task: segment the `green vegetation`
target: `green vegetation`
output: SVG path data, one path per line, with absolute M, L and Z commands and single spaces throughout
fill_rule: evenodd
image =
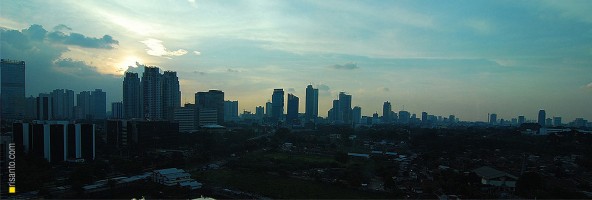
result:
M 351 189 L 329 184 L 281 176 L 260 172 L 241 171 L 237 170 L 224 169 L 219 170 L 193 173 L 193 177 L 206 183 L 222 186 L 229 186 L 244 191 L 255 193 L 274 198 L 314 199 L 325 199 L 329 198 L 348 199 L 359 199 L 394 198 L 382 193 L 376 193 L 361 191 L 355 189 Z

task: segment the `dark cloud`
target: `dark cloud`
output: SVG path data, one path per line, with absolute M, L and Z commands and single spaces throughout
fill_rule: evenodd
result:
M 73 29 L 63 24 L 60 24 L 56 26 L 52 29 L 55 31 L 70 31 Z
M 59 31 L 55 31 L 47 34 L 48 39 L 52 41 L 70 45 L 75 45 L 83 47 L 92 48 L 98 48 L 111 49 L 115 46 L 119 44 L 119 42 L 108 35 L 105 35 L 101 38 L 95 38 L 87 37 L 81 34 L 77 33 L 66 33 Z
M 330 87 L 324 84 L 321 84 L 316 87 L 321 91 L 329 91 L 330 89 Z
M 194 71 L 192 72 L 200 75 L 205 75 L 206 73 L 202 71 Z
M 238 70 L 228 68 L 227 71 L 227 72 L 236 73 L 241 72 Z
M 117 95 L 120 97 L 121 85 L 121 77 L 100 74 L 91 64 L 69 58 L 64 58 L 63 54 L 69 51 L 65 44 L 48 39 L 48 31 L 39 25 L 33 25 L 26 29 L 16 30 L 0 29 L 0 58 L 26 61 L 26 94 L 35 96 L 39 93 L 51 91 L 58 88 L 65 88 L 74 90 L 76 92 L 98 88 L 101 88 L 108 92 L 108 99 L 110 100 Z
M 338 64 L 331 66 L 330 67 L 334 69 L 341 70 L 351 70 L 359 68 L 356 63 L 348 63 L 341 65 L 342 64 Z

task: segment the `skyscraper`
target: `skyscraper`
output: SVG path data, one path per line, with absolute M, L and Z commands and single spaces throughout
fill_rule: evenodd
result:
M 123 111 L 125 119 L 138 118 L 144 118 L 142 113 L 143 109 L 142 100 L 142 92 L 141 88 L 140 79 L 137 73 L 126 72 L 123 82 Z
M 318 89 L 314 89 L 312 85 L 308 85 L 306 89 L 305 113 L 306 121 L 312 121 L 314 122 L 318 116 Z
M 428 121 L 428 113 L 426 112 L 422 112 L 422 118 L 421 116 L 422 123 L 427 123 Z
M 294 123 L 298 120 L 299 100 L 300 99 L 296 96 L 290 93 L 288 94 L 287 107 L 287 115 L 286 119 L 287 123 L 293 124 Z
M 489 115 L 489 123 L 493 125 L 497 124 L 497 114 L 493 113 Z
M 111 118 L 114 119 L 122 119 L 123 117 L 123 106 L 122 102 L 112 102 L 111 107 Z
M 238 119 L 239 102 L 237 101 L 225 101 L 224 104 L 224 120 L 227 121 L 237 121 Z
M 25 112 L 25 61 L 16 61 L 4 59 L 1 59 L 1 87 L 0 91 L 1 97 L 0 101 L 1 103 L 0 107 L 1 113 L 1 119 L 23 119 Z
M 95 90 L 91 92 L 90 104 L 92 119 L 106 119 L 106 93 L 104 92 L 100 89 L 95 89 Z
M 52 118 L 55 119 L 59 120 L 70 119 L 74 119 L 74 93 L 72 90 L 62 89 L 57 89 L 53 91 L 50 94 L 52 98 Z
M 546 115 L 545 110 L 541 109 L 540 111 L 539 109 L 538 118 L 538 123 L 541 127 L 545 127 L 545 123 Z
M 352 109 L 353 123 L 355 124 L 359 124 L 362 116 L 361 113 L 361 107 L 357 106 L 356 106 Z
M 399 112 L 399 122 L 404 124 L 408 124 L 410 120 L 411 116 L 411 114 L 407 111 L 402 111 L 404 110 L 400 111 Z
M 518 116 L 518 123 L 519 125 L 525 123 L 526 122 L 525 117 L 526 116 Z
M 173 71 L 164 71 L 164 74 L 162 76 L 162 88 L 163 118 L 170 121 L 173 121 L 174 115 L 174 110 L 180 107 L 181 101 L 181 97 L 180 99 L 181 94 L 180 89 L 177 73 Z
M 340 101 L 338 100 L 333 100 L 332 107 L 329 112 L 329 117 L 331 121 L 336 122 L 342 122 L 342 119 L 340 113 L 341 113 L 340 108 Z
M 388 101 L 387 101 L 383 103 L 383 121 L 384 123 L 388 123 L 392 122 L 392 110 L 391 103 Z
M 273 104 L 269 101 L 267 101 L 265 105 L 265 115 L 266 117 L 271 118 L 272 114 L 272 112 Z
M 162 108 L 163 104 L 162 97 L 162 80 L 160 72 L 158 67 L 144 66 L 144 71 L 141 82 L 142 85 L 143 113 L 147 119 L 156 120 L 163 118 Z
M 83 91 L 76 95 L 77 100 L 77 104 L 75 110 L 77 119 L 89 119 L 92 117 L 91 110 L 91 92 L 87 91 Z
M 343 120 L 344 123 L 349 124 L 351 123 L 352 119 L 352 106 L 351 108 L 352 101 L 352 95 L 347 94 L 344 92 L 340 92 L 339 97 L 339 105 L 341 114 L 340 115 L 340 119 Z
M 52 120 L 52 100 L 51 95 L 42 93 L 37 97 L 37 118 L 35 119 L 42 120 Z
M 198 121 L 202 121 L 203 116 L 202 113 L 207 113 L 209 118 L 210 114 L 216 114 L 211 116 L 217 119 L 215 121 L 220 125 L 224 123 L 224 92 L 217 90 L 210 90 L 207 92 L 197 92 L 195 95 L 195 99 L 196 105 L 199 110 Z
M 272 114 L 271 118 L 272 122 L 277 122 L 283 118 L 284 110 L 284 93 L 283 89 L 274 89 L 272 96 Z
M 258 120 L 259 118 L 259 120 L 263 118 L 264 114 L 264 107 L 262 106 L 258 106 L 257 105 L 255 114 L 257 118 Z

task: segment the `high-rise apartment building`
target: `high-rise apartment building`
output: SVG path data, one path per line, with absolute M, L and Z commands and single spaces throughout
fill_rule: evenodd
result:
M 152 120 L 158 120 L 163 119 L 163 107 L 162 84 L 162 77 L 160 73 L 160 69 L 158 67 L 148 66 L 144 66 L 144 72 L 141 79 L 142 89 L 143 112 L 146 118 Z
M 174 110 L 180 107 L 181 103 L 181 95 L 178 77 L 176 72 L 170 71 L 164 71 L 164 73 L 162 76 L 162 95 L 163 111 L 162 111 L 164 119 L 172 121 L 174 117 Z
M 339 105 L 340 111 L 341 113 L 339 114 L 340 120 L 347 124 L 350 124 L 352 120 L 352 95 L 347 94 L 344 92 L 340 92 L 339 95 Z
M 237 121 L 238 119 L 238 101 L 225 101 L 224 104 L 224 120 L 227 121 Z
M 308 85 L 306 89 L 305 111 L 306 122 L 307 121 L 312 121 L 314 122 L 318 116 L 318 97 L 319 99 L 318 93 L 318 89 L 315 88 L 314 89 L 312 85 Z
M 1 75 L 0 97 L 1 95 L 0 101 L 1 119 L 23 119 L 25 114 L 25 61 L 16 61 L 5 59 L 1 59 L 0 71 Z
M 111 107 L 111 118 L 114 119 L 123 119 L 123 103 L 121 102 L 112 102 Z
M 90 104 L 92 119 L 106 119 L 106 92 L 105 92 L 100 89 L 95 89 L 95 90 L 91 92 Z
M 541 109 L 540 111 L 539 109 L 538 118 L 538 123 L 541 127 L 545 127 L 546 126 L 545 122 L 546 118 L 546 114 L 545 110 Z
M 59 120 L 65 120 L 74 119 L 74 91 L 65 89 L 56 89 L 50 93 L 52 100 L 52 119 Z
M 283 117 L 284 111 L 284 93 L 283 89 L 274 89 L 272 96 L 272 114 L 271 118 L 272 122 L 276 122 L 280 121 Z
M 361 113 L 361 107 L 357 106 L 356 106 L 352 109 L 353 123 L 355 124 L 359 124 L 362 122 L 360 121 L 362 116 Z
M 143 118 L 142 90 L 140 78 L 139 78 L 137 73 L 126 72 L 123 82 L 123 110 L 124 118 L 126 119 L 139 118 Z

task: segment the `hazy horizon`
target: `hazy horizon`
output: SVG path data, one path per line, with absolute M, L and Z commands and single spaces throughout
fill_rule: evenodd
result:
M 319 89 L 319 116 L 326 116 L 332 102 L 342 90 L 352 95 L 352 106 L 361 106 L 363 115 L 382 114 L 383 101 L 390 101 L 395 112 L 404 109 L 420 116 L 422 111 L 443 116 L 454 115 L 462 120 L 487 121 L 487 113 L 497 113 L 499 118 L 508 120 L 522 114 L 528 119 L 536 119 L 539 109 L 545 109 L 548 118 L 560 115 L 565 123 L 580 117 L 592 119 L 592 23 L 592 1 L 368 1 L 188 1 L 159 1 L 148 4 L 142 1 L 5 1 L 0 3 L 0 58 L 26 61 L 26 96 L 59 89 L 70 89 L 77 92 L 99 88 L 107 92 L 108 111 L 111 102 L 121 101 L 123 73 L 136 62 L 178 72 L 183 103 L 192 102 L 195 92 L 216 89 L 225 91 L 225 100 L 239 100 L 239 112 L 246 110 L 254 112 L 256 106 L 264 106 L 276 87 L 300 97 L 300 112 L 304 112 L 305 88 L 309 83 Z M 129 68 L 141 76 L 143 69 Z

